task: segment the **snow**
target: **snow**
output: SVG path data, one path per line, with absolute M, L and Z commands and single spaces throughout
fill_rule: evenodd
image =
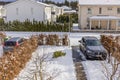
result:
M 47 65 L 45 69 L 47 72 L 47 74 L 54 76 L 53 75 L 52 73 L 56 73 L 57 74 L 59 73 L 60 74 L 58 75 L 53 74 L 55 75 L 55 76 L 54 80 L 76 80 L 75 71 L 72 59 L 72 53 L 70 48 L 68 47 L 63 47 L 65 46 L 60 47 L 52 46 L 39 46 L 35 52 L 34 51 L 32 59 L 28 62 L 26 66 L 21 72 L 18 77 L 13 80 L 15 80 L 19 79 L 20 80 L 26 80 L 30 79 L 28 77 L 33 77 L 32 76 L 35 74 L 28 71 L 31 71 L 36 70 L 36 67 L 34 63 L 33 63 L 35 58 L 39 55 L 42 55 L 42 53 L 46 54 L 50 54 L 52 55 L 54 51 L 56 51 L 60 50 L 66 53 L 66 56 L 55 59 L 54 59 L 51 61 L 46 62 Z M 56 72 L 58 71 L 58 73 L 57 73 Z M 26 76 L 27 76 L 27 78 L 25 77 Z
M 79 0 L 79 4 L 82 5 L 119 5 L 120 4 L 120 0 Z
M 103 20 L 111 20 L 116 19 L 114 20 L 119 19 L 120 19 L 120 17 L 112 16 L 93 16 L 91 17 L 90 18 L 90 19 Z

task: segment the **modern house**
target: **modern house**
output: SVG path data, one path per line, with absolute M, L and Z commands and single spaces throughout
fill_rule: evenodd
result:
M 5 5 L 11 2 L 6 2 L 0 1 L 0 18 L 5 18 L 6 12 L 5 7 L 4 9 L 4 5 Z
M 26 20 L 27 19 L 31 21 L 33 21 L 33 20 L 46 22 L 47 21 L 51 21 L 51 6 L 41 2 L 39 2 L 35 0 L 17 0 L 17 1 L 10 3 L 4 6 L 4 7 L 6 10 L 6 19 L 5 20 L 6 22 L 11 21 L 17 20 L 22 22 Z
M 50 5 L 52 10 L 51 14 L 52 22 L 56 22 L 56 18 L 63 14 L 63 8 L 57 6 L 53 4 L 48 4 Z
M 6 14 L 5 11 L 4 6 L 2 5 L 0 5 L 0 18 L 4 18 Z
M 78 14 L 79 18 L 79 25 L 80 29 L 88 29 L 92 30 L 90 29 L 106 30 L 120 30 L 120 0 L 79 0 L 79 10 Z

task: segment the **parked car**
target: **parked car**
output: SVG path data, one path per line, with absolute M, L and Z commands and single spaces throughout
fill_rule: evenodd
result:
M 12 37 L 14 38 L 10 38 L 10 39 L 5 41 L 3 46 L 3 50 L 4 52 L 13 51 L 14 47 L 16 47 L 22 44 L 23 42 L 23 38 L 17 37 Z
M 103 46 L 99 40 L 95 37 L 89 36 L 85 36 L 87 37 L 81 37 L 83 38 L 79 41 L 80 43 L 79 49 L 80 47 L 80 49 L 83 53 L 87 59 L 101 59 L 105 60 L 107 56 L 107 51 Z

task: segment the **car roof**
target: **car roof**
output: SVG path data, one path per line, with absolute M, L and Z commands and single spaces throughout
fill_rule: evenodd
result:
M 16 41 L 22 38 L 18 37 L 12 37 L 14 38 L 9 38 L 11 39 L 7 40 L 7 42 L 10 41 Z
M 83 37 L 85 40 L 98 40 L 96 37 L 92 36 L 87 36 Z

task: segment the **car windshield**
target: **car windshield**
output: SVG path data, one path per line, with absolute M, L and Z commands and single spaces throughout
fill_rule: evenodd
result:
M 7 41 L 6 43 L 5 41 L 5 46 L 15 46 L 16 44 L 16 43 L 11 41 Z
M 89 46 L 97 46 L 101 45 L 100 41 L 98 40 L 86 40 L 86 45 Z

